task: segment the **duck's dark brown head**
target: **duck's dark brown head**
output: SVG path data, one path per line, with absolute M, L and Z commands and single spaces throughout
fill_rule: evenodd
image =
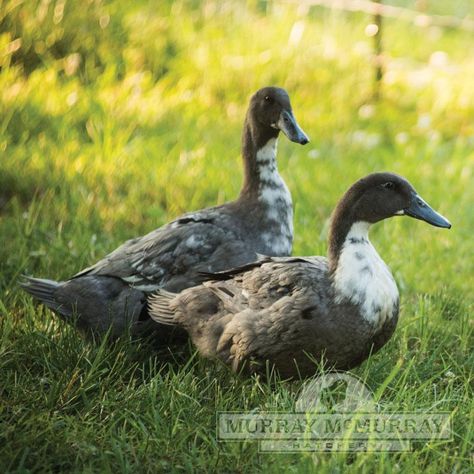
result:
M 411 184 L 404 178 L 393 173 L 384 172 L 371 174 L 361 179 L 351 186 L 338 204 L 333 215 L 329 239 L 330 257 L 337 259 L 337 254 L 341 248 L 347 235 L 353 224 L 362 222 L 373 224 L 387 218 L 406 215 L 426 222 L 437 227 L 450 228 L 451 224 L 448 220 L 430 207 L 419 195 Z
M 264 87 L 256 92 L 251 98 L 247 118 L 252 124 L 255 127 L 261 128 L 263 132 L 267 132 L 269 138 L 277 136 L 280 130 L 292 141 L 303 145 L 309 142 L 309 139 L 305 133 L 298 124 L 293 114 L 289 97 L 287 93 L 284 89 L 276 87 Z
M 364 221 L 372 224 L 387 218 L 399 215 L 405 215 L 422 220 L 434 226 L 448 228 L 452 227 L 449 221 L 431 208 L 418 194 L 411 184 L 404 178 L 393 173 L 373 173 L 359 180 L 347 191 L 338 207 L 350 208 L 353 222 Z

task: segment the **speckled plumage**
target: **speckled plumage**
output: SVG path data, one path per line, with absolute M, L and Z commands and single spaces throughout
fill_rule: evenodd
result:
M 160 322 L 184 328 L 188 333 L 202 355 L 221 359 L 235 371 L 264 372 L 269 363 L 284 377 L 305 377 L 314 374 L 320 361 L 341 371 L 358 365 L 387 342 L 395 330 L 399 311 L 398 291 L 389 270 L 368 240 L 367 232 L 370 224 L 403 213 L 418 212 L 416 204 L 420 199 L 410 184 L 399 176 L 388 173 L 375 173 L 355 183 L 340 201 L 333 216 L 329 238 L 329 258 L 321 257 L 296 258 L 286 257 L 265 257 L 256 262 L 229 271 L 208 275 L 210 281 L 176 294 L 161 290 L 149 300 L 151 317 Z M 417 216 L 434 225 L 449 227 L 449 223 L 430 208 L 426 205 Z
M 65 282 L 28 278 L 22 285 L 24 289 L 41 301 L 67 321 L 75 321 L 78 327 L 89 333 L 103 334 L 111 327 L 112 335 L 117 336 L 129 329 L 134 334 L 143 334 L 157 328 L 165 342 L 168 328 L 159 328 L 147 315 L 146 299 L 149 293 L 160 288 L 176 291 L 195 285 L 203 280 L 201 272 L 216 272 L 255 260 L 257 252 L 272 255 L 290 255 L 293 237 L 291 196 L 277 169 L 276 158 L 277 139 L 281 129 L 292 141 L 304 144 L 309 141 L 294 119 L 288 95 L 283 89 L 268 87 L 258 91 L 251 99 L 244 126 L 242 144 L 245 178 L 239 199 L 223 205 L 188 213 L 142 237 L 129 240 L 94 265 L 80 272 Z M 284 124 L 277 126 L 281 118 Z

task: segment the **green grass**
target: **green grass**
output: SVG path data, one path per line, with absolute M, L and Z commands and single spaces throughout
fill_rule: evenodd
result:
M 386 70 L 381 101 L 372 104 L 371 41 L 363 33 L 370 19 L 361 14 L 346 14 L 315 8 L 305 12 L 284 3 L 196 1 L 159 2 L 94 1 L 83 7 L 73 2 L 32 2 L 4 1 L 0 6 L 0 472 L 315 472 L 472 472 L 474 460 L 473 344 L 474 166 L 474 59 L 471 34 L 453 30 L 421 29 L 400 21 L 386 20 L 384 31 Z M 216 440 L 216 411 L 262 410 L 285 411 L 293 408 L 301 382 L 265 381 L 232 376 L 226 368 L 181 351 L 177 354 L 159 353 L 147 342 L 89 343 L 18 289 L 17 280 L 22 273 L 62 279 L 96 260 L 128 238 L 145 233 L 186 211 L 220 203 L 235 197 L 241 184 L 239 165 L 240 132 L 248 98 L 259 86 L 276 83 L 289 89 L 297 119 L 313 141 L 303 148 L 280 138 L 279 167 L 292 193 L 295 206 L 295 254 L 325 254 L 327 219 L 340 196 L 354 180 L 372 171 L 389 170 L 405 175 L 429 203 L 453 222 L 449 232 L 409 219 L 389 219 L 372 230 L 372 241 L 395 275 L 402 296 L 401 319 L 394 337 L 380 352 L 355 371 L 377 395 L 387 411 L 449 412 L 454 432 L 452 442 L 416 443 L 413 452 L 396 454 L 262 454 L 255 443 L 221 443 Z M 449 12 L 446 2 L 432 2 L 427 5 L 439 14 L 474 14 L 469 1 L 460 2 Z

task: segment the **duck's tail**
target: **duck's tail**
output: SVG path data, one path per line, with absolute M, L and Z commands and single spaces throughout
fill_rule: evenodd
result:
M 148 311 L 151 318 L 155 321 L 162 324 L 169 325 L 176 325 L 175 315 L 171 308 L 170 304 L 177 295 L 178 294 L 164 290 L 160 289 L 154 294 L 148 298 Z
M 112 337 L 119 336 L 127 332 L 141 334 L 143 326 L 149 327 L 141 322 L 147 319 L 146 310 L 146 298 L 144 293 L 130 286 L 119 278 L 104 276 L 86 275 L 82 277 L 60 282 L 44 279 L 26 277 L 20 284 L 23 289 L 51 310 L 66 322 L 72 324 L 84 333 L 102 336 L 110 331 Z
M 43 304 L 58 314 L 66 318 L 73 316 L 69 308 L 57 301 L 55 294 L 58 289 L 63 283 L 51 280 L 29 277 L 24 277 L 24 281 L 20 282 L 20 286 L 28 293 L 38 300 Z
M 63 283 L 56 281 L 43 278 L 23 277 L 24 279 L 19 285 L 28 293 L 64 319 L 68 319 L 72 317 L 72 313 L 71 308 L 69 308 L 65 305 L 59 302 L 56 297 L 56 293 Z

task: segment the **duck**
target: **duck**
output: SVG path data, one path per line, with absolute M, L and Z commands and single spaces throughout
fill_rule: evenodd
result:
M 382 220 L 396 216 L 409 216 L 442 228 L 451 228 L 449 221 L 430 207 L 404 177 L 391 173 L 383 172 L 371 174 L 359 180 L 348 189 L 334 210 L 329 227 L 327 256 L 299 257 L 261 257 L 256 261 L 234 269 L 208 274 L 206 282 L 178 293 L 159 289 L 149 300 L 150 317 L 159 323 L 177 326 L 186 330 L 201 356 L 221 360 L 235 372 L 247 374 L 259 373 L 265 375 L 270 368 L 284 378 L 305 378 L 314 375 L 322 365 L 327 369 L 348 370 L 357 366 L 384 346 L 395 331 L 399 313 L 399 293 L 392 274 L 369 240 L 369 228 Z
M 277 168 L 277 141 L 281 131 L 291 141 L 305 146 L 310 140 L 295 118 L 288 93 L 280 87 L 263 87 L 251 97 L 244 124 L 242 136 L 242 154 L 244 169 L 243 183 L 239 197 L 235 200 L 222 205 L 187 213 L 143 236 L 129 240 L 99 261 L 64 281 L 27 277 L 19 284 L 23 289 L 67 322 L 72 323 L 84 334 L 102 337 L 108 332 L 113 339 L 127 333 L 140 336 L 160 332 L 160 328 L 148 316 L 147 300 L 150 294 L 160 288 L 176 292 L 204 281 L 201 272 L 213 272 L 235 267 L 253 261 L 259 253 L 275 256 L 291 255 L 293 239 L 293 209 L 291 195 Z M 166 343 L 168 327 L 161 327 L 161 333 Z

